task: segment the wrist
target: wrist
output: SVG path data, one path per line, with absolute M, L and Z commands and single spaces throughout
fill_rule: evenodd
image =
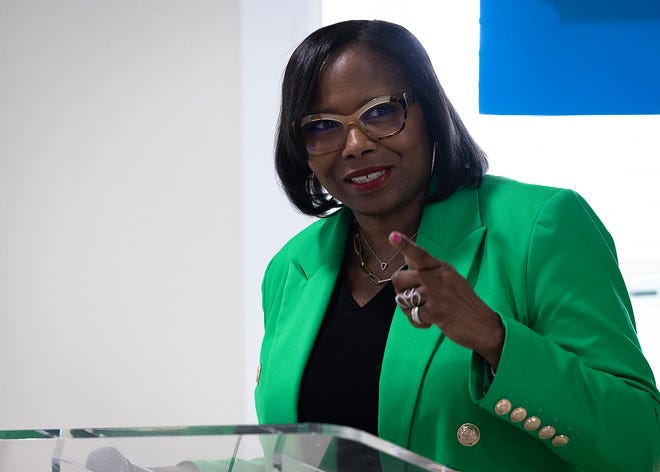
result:
M 491 374 L 494 376 L 500 361 L 504 343 L 505 331 L 503 324 L 499 316 L 494 312 L 492 312 L 492 323 L 488 330 L 488 334 L 487 339 L 481 352 L 478 353 L 484 358 L 484 360 L 488 363 Z

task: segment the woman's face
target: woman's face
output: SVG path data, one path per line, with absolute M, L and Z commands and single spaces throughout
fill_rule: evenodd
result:
M 311 155 L 307 163 L 324 188 L 356 214 L 382 218 L 402 216 L 411 211 L 419 212 L 420 203 L 424 200 L 430 173 L 432 148 L 420 104 L 414 103 L 409 108 L 404 128 L 399 133 L 379 140 L 369 138 L 358 125 L 349 125 L 345 142 L 341 148 L 326 154 Z M 319 80 L 315 99 L 309 113 L 325 113 L 343 115 L 350 115 L 374 98 L 389 95 L 395 95 L 411 91 L 403 76 L 391 62 L 361 46 L 355 46 L 346 50 L 325 66 Z

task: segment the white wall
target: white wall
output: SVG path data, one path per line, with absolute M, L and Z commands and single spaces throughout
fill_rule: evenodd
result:
M 243 421 L 243 343 L 242 279 L 244 275 L 241 194 L 241 90 L 239 58 L 239 8 L 237 0 L 44 1 L 2 0 L 0 7 L 0 304 L 0 428 L 238 423 Z

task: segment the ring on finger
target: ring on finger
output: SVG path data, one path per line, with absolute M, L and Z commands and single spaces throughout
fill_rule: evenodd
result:
M 410 309 L 417 306 L 421 303 L 421 296 L 418 291 L 414 288 L 409 288 L 402 293 L 398 293 L 395 297 L 395 301 L 401 308 L 406 309 Z
M 413 322 L 417 325 L 421 325 L 423 324 L 420 319 L 419 316 L 419 306 L 414 306 L 411 311 L 411 318 Z

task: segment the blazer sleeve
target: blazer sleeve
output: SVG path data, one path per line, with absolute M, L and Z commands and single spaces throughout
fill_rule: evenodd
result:
M 479 405 L 504 421 L 541 441 L 562 458 L 586 471 L 652 471 L 658 456 L 660 399 L 651 370 L 643 355 L 637 337 L 630 300 L 618 266 L 614 244 L 609 234 L 587 203 L 574 192 L 563 189 L 550 197 L 534 222 L 528 244 L 526 268 L 521 280 L 525 287 L 526 314 L 500 313 L 506 332 L 501 360 L 492 383 L 485 389 L 483 360 L 474 354 L 470 385 L 471 396 Z

